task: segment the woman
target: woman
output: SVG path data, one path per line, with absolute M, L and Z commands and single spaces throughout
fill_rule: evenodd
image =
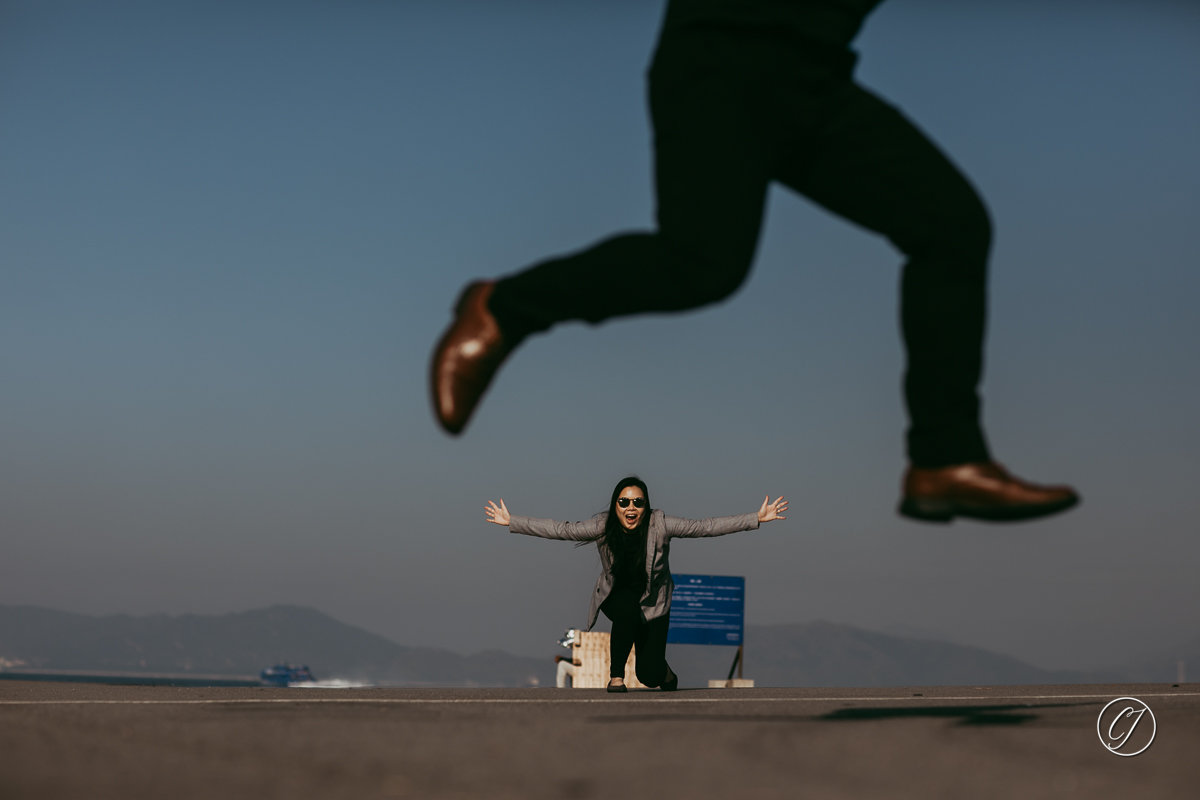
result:
M 594 626 L 601 610 L 612 621 L 609 692 L 626 692 L 624 669 L 631 647 L 637 647 L 637 678 L 645 685 L 671 691 L 677 688 L 678 679 L 664 659 L 673 585 L 669 563 L 670 538 L 679 537 L 691 538 L 721 535 L 758 528 L 760 523 L 786 518 L 780 514 L 788 509 L 783 496 L 771 503 L 768 495 L 757 513 L 693 520 L 667 516 L 660 510 L 651 508 L 646 484 L 635 476 L 621 480 L 613 491 L 608 509 L 587 521 L 571 523 L 511 515 L 502 498 L 499 507 L 489 500 L 485 510 L 488 521 L 509 527 L 512 532 L 552 539 L 597 543 L 603 569 L 590 604 L 588 630 Z

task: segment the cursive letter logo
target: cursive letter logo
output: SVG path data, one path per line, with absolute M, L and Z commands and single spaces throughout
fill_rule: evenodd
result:
M 1120 756 L 1135 756 L 1146 750 L 1152 742 L 1156 733 L 1156 722 L 1153 713 L 1145 703 L 1133 697 L 1122 697 L 1109 702 L 1102 710 L 1097 721 L 1097 733 L 1103 745 L 1111 752 Z M 1146 714 L 1149 718 L 1148 723 L 1140 726 Z

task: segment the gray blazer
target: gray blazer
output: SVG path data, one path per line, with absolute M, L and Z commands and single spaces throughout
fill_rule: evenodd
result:
M 647 587 L 640 603 L 643 616 L 646 621 L 668 615 L 674 586 L 669 567 L 670 539 L 675 537 L 692 538 L 717 536 L 759 528 L 757 512 L 733 516 L 696 520 L 667 516 L 661 510 L 651 509 L 647 538 Z M 598 541 L 603 537 L 607 512 L 601 512 L 585 522 L 565 522 L 511 515 L 509 526 L 510 532 L 550 539 L 581 541 Z M 602 604 L 613 588 L 612 558 L 604 548 L 599 548 L 603 569 L 591 598 L 588 620 L 588 631 L 595 625 Z

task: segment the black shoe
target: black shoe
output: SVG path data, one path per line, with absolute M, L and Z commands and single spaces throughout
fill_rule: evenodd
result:
M 669 692 L 676 691 L 678 687 L 678 683 L 679 679 L 677 674 L 675 674 L 668 666 L 668 672 L 671 676 L 670 679 L 661 684 L 659 688 L 662 691 Z
M 622 684 L 614 684 L 610 682 L 607 687 L 607 692 L 612 693 L 626 693 L 628 690 L 626 685 Z

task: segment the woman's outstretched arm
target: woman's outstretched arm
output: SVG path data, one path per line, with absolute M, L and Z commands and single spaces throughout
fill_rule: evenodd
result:
M 502 498 L 498 506 L 490 500 L 485 508 L 485 513 L 488 522 L 508 526 L 511 532 L 551 539 L 582 541 L 590 541 L 600 538 L 603 534 L 606 514 L 600 514 L 587 521 L 579 522 L 562 522 L 549 519 L 541 519 L 511 515 Z
M 692 538 L 718 536 L 741 531 L 757 529 L 759 524 L 785 518 L 781 512 L 787 511 L 787 501 L 781 496 L 773 503 L 769 502 L 769 494 L 757 513 L 753 512 L 745 514 L 725 517 L 719 517 L 697 520 L 666 516 L 664 521 L 669 535 L 673 537 Z

